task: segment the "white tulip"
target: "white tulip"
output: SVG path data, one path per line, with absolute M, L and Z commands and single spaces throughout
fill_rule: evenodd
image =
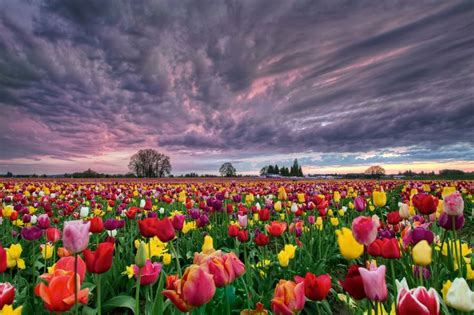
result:
M 141 199 L 139 207 L 141 208 L 145 208 L 144 207 L 146 203 L 147 202 L 143 199 Z
M 470 312 L 474 311 L 474 293 L 470 290 L 469 286 L 464 278 L 456 278 L 453 282 L 447 293 L 446 298 L 447 305 L 457 310 L 465 312 Z
M 117 234 L 117 230 L 115 229 L 113 230 L 108 230 L 107 232 L 108 236 L 115 237 Z
M 84 218 L 88 216 L 89 214 L 89 207 L 81 207 L 80 212 L 81 219 L 82 218 Z
M 164 214 L 165 211 L 163 207 L 162 206 L 159 210 L 160 215 L 161 214 Z
M 30 223 L 35 224 L 37 223 L 37 216 L 36 215 L 32 215 L 31 218 Z
M 291 212 L 296 213 L 298 211 L 298 207 L 296 203 L 293 203 L 291 207 Z

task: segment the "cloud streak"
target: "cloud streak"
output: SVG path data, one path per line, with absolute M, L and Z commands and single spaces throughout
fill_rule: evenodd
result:
M 473 1 L 432 2 L 390 1 L 385 2 L 301 1 L 123 1 L 118 4 L 114 1 L 25 1 L 5 0 L 0 5 L 0 171 L 24 159 L 42 160 L 40 166 L 54 172 L 53 160 L 86 159 L 92 163 L 116 152 L 130 152 L 145 147 L 155 147 L 171 155 L 176 161 L 178 171 L 216 168 L 219 161 L 229 159 L 242 162 L 246 171 L 255 170 L 259 163 L 244 164 L 246 160 L 264 155 L 272 163 L 282 154 L 298 155 L 311 166 L 350 165 L 366 152 L 375 152 L 376 158 L 365 162 L 386 163 L 439 160 L 473 161 L 474 89 L 474 36 L 472 30 Z M 382 155 L 396 147 L 408 148 L 401 156 Z M 309 157 L 314 154 L 326 157 L 321 160 L 313 160 Z M 117 160 L 113 163 L 118 171 L 123 169 Z M 194 161 L 187 166 L 180 161 Z

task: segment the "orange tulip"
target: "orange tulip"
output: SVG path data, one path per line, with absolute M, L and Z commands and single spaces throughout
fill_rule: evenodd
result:
M 57 251 L 58 256 L 61 257 L 67 257 L 72 255 L 68 250 L 63 247 L 59 247 Z
M 283 222 L 273 221 L 269 224 L 265 225 L 265 228 L 268 233 L 274 237 L 277 237 L 282 235 L 285 231 L 287 227 L 287 226 L 286 222 Z
M 271 308 L 275 315 L 291 315 L 297 313 L 303 309 L 305 303 L 304 282 L 296 283 L 292 281 L 280 280 L 275 289 L 273 298 L 271 301 Z
M 74 273 L 70 271 L 66 271 L 58 268 L 53 274 L 43 274 L 40 278 L 46 282 L 42 282 L 35 287 L 35 295 L 40 296 L 43 301 L 47 310 L 53 312 L 65 312 L 70 310 L 74 305 L 75 300 L 74 293 Z M 77 280 L 78 303 L 87 304 L 88 300 L 89 289 L 80 290 L 80 282 Z
M 182 278 L 169 285 L 170 289 L 164 290 L 163 289 L 162 294 L 171 300 L 178 309 L 183 312 L 188 312 L 194 308 L 201 306 L 209 302 L 214 296 L 216 288 L 212 275 L 207 272 L 204 267 L 193 264 L 187 268 Z

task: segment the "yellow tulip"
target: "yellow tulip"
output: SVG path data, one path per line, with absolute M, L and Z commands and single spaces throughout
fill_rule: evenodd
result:
M 317 228 L 317 229 L 322 230 L 323 228 L 323 222 L 322 217 L 317 217 L 315 224 Z
M 339 209 L 338 211 L 338 215 L 343 217 L 345 215 L 345 211 L 343 209 Z
M 295 256 L 296 246 L 290 244 L 286 244 L 284 248 L 284 251 L 288 254 L 289 258 L 289 259 L 293 259 Z
M 276 203 L 275 201 L 274 208 L 277 212 L 280 211 L 281 211 L 282 207 L 281 201 L 277 201 Z
M 185 222 L 184 226 L 183 224 L 183 228 L 182 232 L 185 234 L 187 234 L 189 231 L 197 229 L 196 223 L 195 221 L 191 221 L 189 222 Z
M 204 238 L 204 242 L 202 246 L 202 252 L 205 253 L 211 253 L 215 251 L 214 247 L 213 246 L 213 239 L 210 235 L 206 235 Z
M 20 269 L 25 269 L 25 261 L 21 258 L 22 248 L 20 244 L 13 244 L 9 247 L 11 248 L 6 249 L 7 257 L 7 264 L 8 268 L 12 268 L 16 266 Z
M 0 315 L 20 315 L 22 314 L 22 310 L 23 306 L 20 306 L 15 309 L 14 310 L 12 305 L 4 305 L 2 309 L 0 311 Z
M 443 285 L 442 289 L 441 290 L 444 302 L 447 303 L 447 300 L 446 299 L 448 291 L 452 284 L 453 283 L 449 280 L 447 280 Z
M 386 205 L 387 199 L 385 192 L 381 191 L 373 191 L 373 201 L 375 206 L 379 207 L 383 207 Z
M 301 203 L 305 203 L 305 194 L 303 193 L 299 193 L 297 194 L 298 202 Z
M 41 244 L 40 246 L 41 250 L 41 254 L 44 260 L 47 260 L 51 258 L 53 254 L 54 247 L 53 245 L 48 243 L 49 244 Z
M 126 266 L 126 269 L 123 273 L 122 271 L 122 275 L 127 275 L 127 276 L 130 280 L 133 276 L 134 278 L 134 272 L 133 268 L 134 266 L 133 264 L 129 266 Z
M 278 255 L 278 258 L 280 266 L 285 267 L 287 267 L 288 266 L 290 257 L 289 256 L 287 252 L 283 250 L 284 251 L 280 251 Z
M 13 210 L 13 206 L 9 205 L 7 206 L 2 209 L 2 213 L 3 217 L 5 217 L 10 218 L 12 214 Z
M 364 250 L 364 245 L 357 242 L 353 236 L 352 231 L 348 228 L 344 227 L 341 229 L 336 231 L 338 245 L 342 256 L 347 259 L 355 259 L 361 256 Z
M 170 264 L 172 259 L 171 254 L 167 253 L 165 253 L 164 255 L 163 253 L 162 260 L 164 265 L 168 265 Z
M 412 250 L 412 257 L 415 264 L 419 266 L 426 266 L 432 263 L 432 249 L 431 247 L 426 240 L 422 240 L 415 245 Z
M 335 191 L 333 194 L 333 198 L 335 202 L 339 202 L 341 198 L 341 196 L 339 192 L 340 191 Z
M 281 186 L 278 191 L 278 199 L 281 200 L 286 200 L 288 199 L 286 191 L 284 187 L 282 186 Z
M 444 187 L 442 191 L 442 197 L 443 199 L 447 196 L 455 192 L 456 192 L 456 187 Z
M 337 227 L 339 225 L 339 221 L 338 218 L 334 217 L 331 217 L 330 220 L 331 225 Z

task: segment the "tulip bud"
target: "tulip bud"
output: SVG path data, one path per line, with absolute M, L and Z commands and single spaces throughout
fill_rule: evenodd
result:
M 140 268 L 144 266 L 146 262 L 147 258 L 147 256 L 145 244 L 143 241 L 141 241 L 137 251 L 137 253 L 135 257 L 135 264 Z

